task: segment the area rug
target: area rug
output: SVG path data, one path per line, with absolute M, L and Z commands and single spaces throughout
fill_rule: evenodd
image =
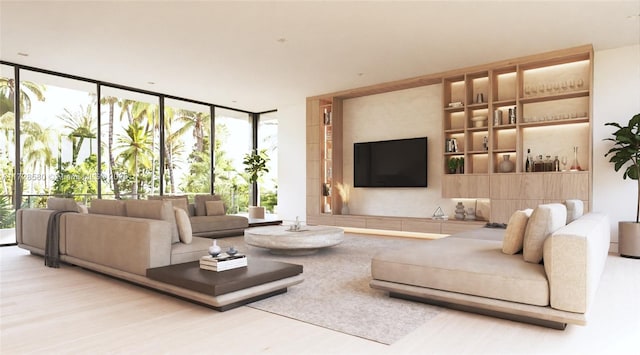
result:
M 439 311 L 437 307 L 421 303 L 391 298 L 384 292 L 369 288 L 371 257 L 380 250 L 410 247 L 418 243 L 429 243 L 425 240 L 346 234 L 344 242 L 337 246 L 319 251 L 315 254 L 307 256 L 274 256 L 264 249 L 245 245 L 242 237 L 218 239 L 220 244 L 227 247 L 233 244 L 251 257 L 258 257 L 303 265 L 304 282 L 289 288 L 287 293 L 252 303 L 247 306 L 385 344 L 391 344 L 408 334 L 436 315 Z

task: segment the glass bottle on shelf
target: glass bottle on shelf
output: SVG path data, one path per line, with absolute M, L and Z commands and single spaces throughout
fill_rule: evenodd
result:
M 525 162 L 525 172 L 532 172 L 533 159 L 531 155 L 531 152 L 530 147 L 527 151 L 526 161 Z
M 544 171 L 549 172 L 549 171 L 553 171 L 553 162 L 550 155 L 546 155 L 546 159 L 544 161 Z
M 544 170 L 544 166 L 543 157 L 542 155 L 538 155 L 538 158 L 534 161 L 533 166 L 533 172 L 543 172 Z
M 560 162 L 557 155 L 556 155 L 553 162 L 553 171 L 558 172 L 560 171 Z
M 571 166 L 570 167 L 571 172 L 572 171 L 580 171 L 582 170 L 578 161 L 578 148 L 576 145 L 574 148 L 573 146 L 574 156 Z

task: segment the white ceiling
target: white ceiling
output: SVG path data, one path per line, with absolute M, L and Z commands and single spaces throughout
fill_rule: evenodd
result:
M 367 2 L 363 1 L 287 2 L 142 1 L 138 2 L 112 1 L 103 2 L 13 1 L 0 0 L 0 56 L 2 60 L 256 112 L 302 104 L 305 97 L 537 53 L 592 43 L 596 51 L 640 43 L 640 1 L 455 1 Z

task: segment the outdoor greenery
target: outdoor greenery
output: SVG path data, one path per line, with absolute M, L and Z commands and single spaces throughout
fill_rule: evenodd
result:
M 164 147 L 163 194 L 186 194 L 209 193 L 212 179 L 210 131 L 211 118 L 209 113 L 165 107 L 163 142 L 160 133 L 159 105 L 109 96 L 100 98 L 102 110 L 101 146 L 97 147 L 98 138 L 97 101 L 95 94 L 87 94 L 87 102 L 64 108 L 59 114 L 51 113 L 52 117 L 32 117 L 31 110 L 35 102 L 46 100 L 47 86 L 21 80 L 20 91 L 21 121 L 20 125 L 21 159 L 20 164 L 22 192 L 33 207 L 46 204 L 46 198 L 51 195 L 72 197 L 81 202 L 97 197 L 99 182 L 103 198 L 140 198 L 160 194 L 160 147 Z M 14 224 L 12 199 L 14 195 L 16 172 L 13 149 L 16 142 L 14 109 L 13 104 L 16 93 L 15 80 L 0 76 L 0 229 Z M 223 148 L 231 135 L 225 122 L 216 122 L 213 146 L 215 167 L 215 192 L 221 195 L 230 213 L 247 211 L 249 187 L 253 174 L 234 168 L 234 162 Z M 262 198 L 266 207 L 272 211 L 277 202 L 277 191 L 264 191 Z M 103 160 L 98 162 L 98 147 Z M 98 165 L 102 173 L 98 176 Z

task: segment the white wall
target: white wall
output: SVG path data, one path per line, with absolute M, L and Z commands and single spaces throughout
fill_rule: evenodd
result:
M 278 109 L 278 182 L 278 202 L 277 213 L 280 218 L 287 221 L 294 221 L 298 215 L 303 222 L 306 218 L 306 103 L 303 96 L 299 105 L 291 106 Z
M 610 138 L 616 127 L 604 126 L 605 122 L 616 122 L 625 125 L 633 115 L 640 113 L 640 45 L 636 45 L 595 52 L 594 58 L 593 119 L 593 210 L 607 213 L 610 217 L 612 234 L 613 250 L 617 250 L 617 241 L 618 221 L 626 221 L 635 220 L 637 188 L 637 182 L 633 180 L 622 180 L 622 172 L 615 172 L 612 165 L 604 155 L 612 146 L 611 142 L 603 141 L 604 138 Z
M 595 52 L 594 60 L 593 109 L 593 178 L 594 191 L 593 196 L 593 210 L 608 213 L 611 219 L 612 239 L 617 243 L 617 220 L 633 220 L 635 213 L 634 199 L 637 194 L 635 181 L 623 180 L 621 173 L 616 173 L 604 155 L 609 147 L 602 139 L 610 136 L 612 128 L 603 126 L 605 122 L 616 121 L 624 124 L 635 114 L 640 112 L 640 46 L 636 45 Z M 281 218 L 292 220 L 299 215 L 303 220 L 306 213 L 306 189 L 305 151 L 306 147 L 305 126 L 305 116 L 306 104 L 303 97 L 298 105 L 279 109 L 279 195 L 278 210 Z M 429 134 L 429 158 L 437 155 L 440 148 L 432 144 L 434 139 L 439 139 L 440 134 Z M 429 186 L 433 187 L 435 171 L 429 166 Z
M 442 85 L 434 85 L 350 99 L 343 102 L 343 181 L 350 186 L 350 213 L 360 215 L 430 217 L 438 206 L 442 206 L 445 213 L 453 211 L 453 200 L 441 198 L 442 138 L 442 115 L 441 111 L 442 93 Z M 353 188 L 353 143 L 360 142 L 421 137 L 428 136 L 428 188 Z

